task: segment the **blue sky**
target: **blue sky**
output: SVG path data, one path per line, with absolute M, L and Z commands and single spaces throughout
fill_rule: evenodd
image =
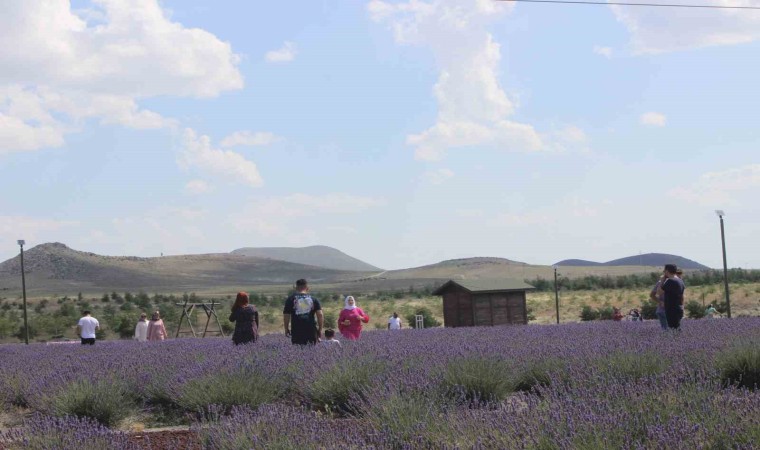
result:
M 52 240 L 99 254 L 148 256 L 229 251 L 239 247 L 329 245 L 382 268 L 405 268 L 459 257 L 492 256 L 545 265 L 570 257 L 602 261 L 644 252 L 675 253 L 717 268 L 722 263 L 717 209 L 725 209 L 729 266 L 760 267 L 755 238 L 760 220 L 759 112 L 760 12 L 506 3 L 485 0 L 253 2 L 173 0 L 96 1 L 10 0 L 0 18 L 0 204 L 1 260 L 17 254 L 17 238 L 26 238 L 29 247 Z

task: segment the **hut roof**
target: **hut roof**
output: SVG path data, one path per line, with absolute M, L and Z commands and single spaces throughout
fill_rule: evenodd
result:
M 442 295 L 450 286 L 457 285 L 472 293 L 483 293 L 507 291 L 522 291 L 535 289 L 536 288 L 522 281 L 513 279 L 478 279 L 476 280 L 450 280 L 442 285 L 431 294 L 436 295 Z

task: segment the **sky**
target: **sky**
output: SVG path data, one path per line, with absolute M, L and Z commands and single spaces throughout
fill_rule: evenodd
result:
M 17 239 L 26 239 L 26 250 L 44 242 L 62 242 L 74 249 L 108 255 L 148 256 L 229 252 L 235 248 L 328 245 L 384 269 L 408 268 L 455 258 L 488 256 L 546 265 L 568 258 L 605 261 L 641 253 L 674 253 L 713 267 L 722 267 L 720 225 L 715 209 L 724 210 L 729 267 L 760 268 L 756 236 L 760 228 L 760 88 L 760 11 L 514 3 L 485 0 L 459 0 L 258 2 L 182 0 L 0 0 L 0 261 L 18 255 Z M 720 5 L 760 5 L 749 0 L 713 0 Z

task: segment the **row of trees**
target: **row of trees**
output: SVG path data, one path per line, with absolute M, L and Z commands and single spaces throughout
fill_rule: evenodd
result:
M 572 279 L 564 276 L 558 278 L 558 284 L 561 289 L 573 291 L 579 290 L 626 289 L 651 288 L 657 281 L 662 273 L 653 272 L 648 274 L 637 274 L 614 276 L 604 276 L 590 275 Z M 689 286 L 699 286 L 723 283 L 723 270 L 710 270 L 689 272 L 684 276 Z M 760 282 L 760 270 L 748 270 L 739 268 L 728 270 L 728 282 L 733 283 L 753 283 Z M 540 292 L 554 290 L 554 280 L 538 277 L 534 279 L 526 279 L 525 282 L 531 284 Z

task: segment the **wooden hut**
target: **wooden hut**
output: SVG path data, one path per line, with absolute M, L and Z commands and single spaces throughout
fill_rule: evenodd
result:
M 433 292 L 434 295 L 441 295 L 443 299 L 444 321 L 444 327 L 481 326 L 487 326 L 511 324 L 527 324 L 526 291 L 536 288 L 519 280 L 501 279 L 489 280 L 450 280 Z

